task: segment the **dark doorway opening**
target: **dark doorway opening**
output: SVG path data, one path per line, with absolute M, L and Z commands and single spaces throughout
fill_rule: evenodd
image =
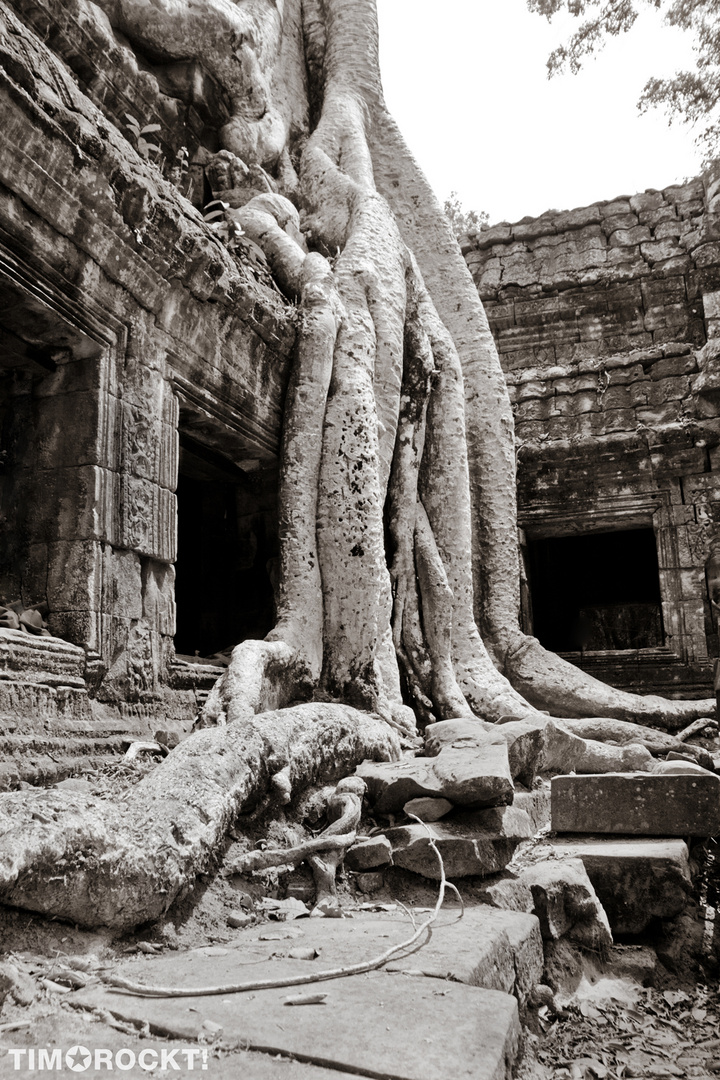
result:
M 178 489 L 178 556 L 176 564 L 176 652 L 182 655 L 208 657 L 227 650 L 246 638 L 263 638 L 273 626 L 275 616 L 272 577 L 277 558 L 276 478 L 266 472 L 250 476 L 217 453 L 181 435 Z
M 545 647 L 554 651 L 602 651 L 659 647 L 664 644 L 657 554 L 654 534 L 651 527 L 624 531 L 529 541 L 529 572 L 535 635 Z

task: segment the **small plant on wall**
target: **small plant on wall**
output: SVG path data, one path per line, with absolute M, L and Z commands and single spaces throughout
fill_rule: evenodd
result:
M 230 211 L 231 209 L 228 203 L 221 200 L 213 200 L 204 207 L 203 216 L 204 220 L 229 251 L 233 252 L 237 250 L 239 240 L 244 234 L 241 227 Z
M 126 127 L 130 134 L 130 138 L 141 157 L 157 165 L 161 155 L 161 147 L 156 143 L 149 141 L 146 136 L 155 134 L 161 130 L 161 124 L 148 124 L 141 127 L 139 122 L 132 114 L 126 113 L 127 123 Z

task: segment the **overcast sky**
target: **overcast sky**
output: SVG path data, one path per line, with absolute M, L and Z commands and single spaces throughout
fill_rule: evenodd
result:
M 386 99 L 408 142 L 441 200 L 456 189 L 466 209 L 487 210 L 492 222 L 538 215 L 548 208 L 567 209 L 653 187 L 658 189 L 699 172 L 699 159 L 690 131 L 678 125 L 669 126 L 661 112 L 639 115 L 635 105 L 649 75 L 666 76 L 691 63 L 692 52 L 683 35 L 664 25 L 653 11 L 645 12 L 629 34 L 614 40 L 576 76 L 563 75 L 547 81 L 545 62 L 548 54 L 577 22 L 568 16 L 562 24 L 528 13 L 524 0 L 379 0 L 381 59 Z

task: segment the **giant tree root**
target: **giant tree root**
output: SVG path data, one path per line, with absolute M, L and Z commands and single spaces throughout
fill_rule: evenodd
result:
M 516 632 L 505 637 L 513 643 L 505 652 L 502 669 L 516 690 L 531 704 L 540 709 L 547 709 L 559 718 L 603 717 L 655 726 L 668 731 L 678 731 L 697 718 L 716 716 L 716 703 L 714 699 L 688 700 L 673 700 L 654 695 L 641 696 L 609 686 L 542 647 L 537 639 Z
M 339 704 L 308 704 L 264 714 L 224 727 L 201 731 L 187 739 L 121 801 L 112 802 L 95 797 L 50 790 L 13 792 L 0 796 L 0 899 L 7 904 L 63 918 L 86 927 L 106 926 L 123 930 L 160 917 L 176 899 L 188 891 L 197 874 L 209 867 L 236 815 L 251 808 L 266 794 L 271 780 L 268 760 L 289 768 L 291 786 L 297 791 L 308 784 L 342 778 L 366 757 L 383 760 L 399 757 L 398 737 L 379 717 Z
M 707 750 L 687 743 L 679 738 L 665 732 L 620 720 L 604 718 L 592 719 L 567 719 L 562 722 L 562 727 L 586 740 L 595 740 L 601 742 L 610 742 L 620 746 L 639 743 L 644 746 L 655 756 L 663 756 L 672 751 L 690 756 L 705 768 L 713 769 L 712 758 Z
M 362 800 L 367 788 L 364 780 L 357 776 L 351 776 L 340 781 L 327 804 L 327 813 L 330 823 L 319 836 L 287 849 L 255 850 L 241 857 L 233 863 L 231 868 L 234 873 L 244 873 L 284 865 L 296 866 L 305 861 L 311 866 L 316 886 L 316 902 L 315 913 L 323 913 L 323 909 L 339 907 L 336 886 L 336 873 L 343 861 L 346 850 L 355 843 L 362 812 Z

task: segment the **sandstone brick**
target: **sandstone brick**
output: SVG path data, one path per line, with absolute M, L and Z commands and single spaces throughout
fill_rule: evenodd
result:
M 497 243 L 501 243 L 510 239 L 512 234 L 510 225 L 506 223 L 500 223 L 480 232 L 472 241 L 473 247 L 479 250 L 483 250 Z
M 386 835 L 392 846 L 394 864 L 434 880 L 440 879 L 440 869 L 437 857 L 430 844 L 429 831 L 442 856 L 445 870 L 449 878 L 472 876 L 488 876 L 504 869 L 521 840 L 529 838 L 526 823 L 527 816 L 517 811 L 513 818 L 521 822 L 521 835 L 515 835 L 515 827 L 496 832 L 479 827 L 474 831 L 468 823 L 458 824 L 442 821 L 424 826 L 415 824 L 387 830 Z
M 654 271 L 666 274 L 686 273 L 691 269 L 692 263 L 690 256 L 683 254 L 678 254 L 670 258 L 661 259 L 652 263 Z
M 636 410 L 637 421 L 645 426 L 659 428 L 667 424 L 671 424 L 677 422 L 680 412 L 680 402 L 668 402 L 654 406 L 640 407 Z
M 556 832 L 620 834 L 663 837 L 714 836 L 720 832 L 720 777 L 708 772 L 706 776 L 661 776 L 645 773 L 553 777 L 551 788 L 551 826 Z
M 687 376 L 679 376 L 659 379 L 650 383 L 647 390 L 647 404 L 654 405 L 677 400 L 681 400 L 689 394 L 690 384 Z
M 464 754 L 449 747 L 436 757 L 407 759 L 400 762 L 363 762 L 356 772 L 365 780 L 373 807 L 380 813 L 398 813 L 410 799 L 422 796 L 447 798 L 458 805 L 488 806 L 503 805 L 512 801 L 513 789 L 506 745 L 483 745 Z
M 575 394 L 585 391 L 589 391 L 593 392 L 598 390 L 598 375 L 595 373 L 582 374 L 579 373 L 562 378 L 553 379 L 551 385 L 556 394 Z
M 581 228 L 587 225 L 594 224 L 599 224 L 602 219 L 601 208 L 597 204 L 564 212 L 558 215 L 555 220 L 556 227 L 559 232 L 572 229 Z
M 544 399 L 553 397 L 554 393 L 551 386 L 542 381 L 533 379 L 534 380 L 524 381 L 516 386 L 516 397 L 518 402 L 528 401 L 534 399 Z
M 609 203 L 601 204 L 600 209 L 603 218 L 611 218 L 618 215 L 631 213 L 631 205 L 629 199 L 620 199 Z
M 644 242 L 640 245 L 642 256 L 652 263 L 671 258 L 678 254 L 678 248 L 676 243 L 666 238 L 665 240 Z
M 624 409 L 609 409 L 593 415 L 592 433 L 599 435 L 611 431 L 631 431 L 635 429 L 636 425 L 635 412 L 630 408 Z
M 685 305 L 675 304 L 666 304 L 661 307 L 654 307 L 645 312 L 644 319 L 644 326 L 647 331 L 654 332 L 658 330 L 671 328 L 679 330 L 687 326 L 688 318 L 688 312 Z
M 694 252 L 694 259 L 697 266 L 700 267 L 715 265 L 720 261 L 720 243 L 714 242 L 701 245 Z
M 545 398 L 543 399 L 532 399 L 516 404 L 513 409 L 516 421 L 518 423 L 530 420 L 533 421 L 537 420 L 541 421 L 549 419 L 554 410 L 555 398 Z
M 634 403 L 633 396 L 627 386 L 611 386 L 602 394 L 600 399 L 603 409 L 611 410 L 616 409 L 626 409 L 631 408 Z M 633 386 L 633 391 L 637 388 Z
M 654 239 L 659 240 L 669 238 L 678 238 L 689 231 L 689 227 L 687 223 L 678 218 L 665 220 L 658 223 L 654 229 Z
M 609 248 L 607 254 L 607 261 L 608 267 L 623 267 L 625 268 L 637 266 L 638 273 L 644 264 L 641 254 L 639 244 L 629 246 L 619 246 Z M 621 276 L 617 273 L 616 277 Z
M 633 212 L 640 215 L 656 210 L 663 206 L 663 196 L 661 191 L 647 191 L 633 196 L 629 200 L 630 206 Z
M 609 242 L 612 247 L 633 247 L 641 244 L 646 241 L 651 241 L 651 236 L 650 229 L 645 225 L 637 225 L 632 228 L 614 230 L 609 236 Z
M 639 220 L 635 212 L 629 212 L 610 216 L 604 216 L 602 222 L 602 229 L 608 237 L 613 231 L 631 229 L 638 225 Z

